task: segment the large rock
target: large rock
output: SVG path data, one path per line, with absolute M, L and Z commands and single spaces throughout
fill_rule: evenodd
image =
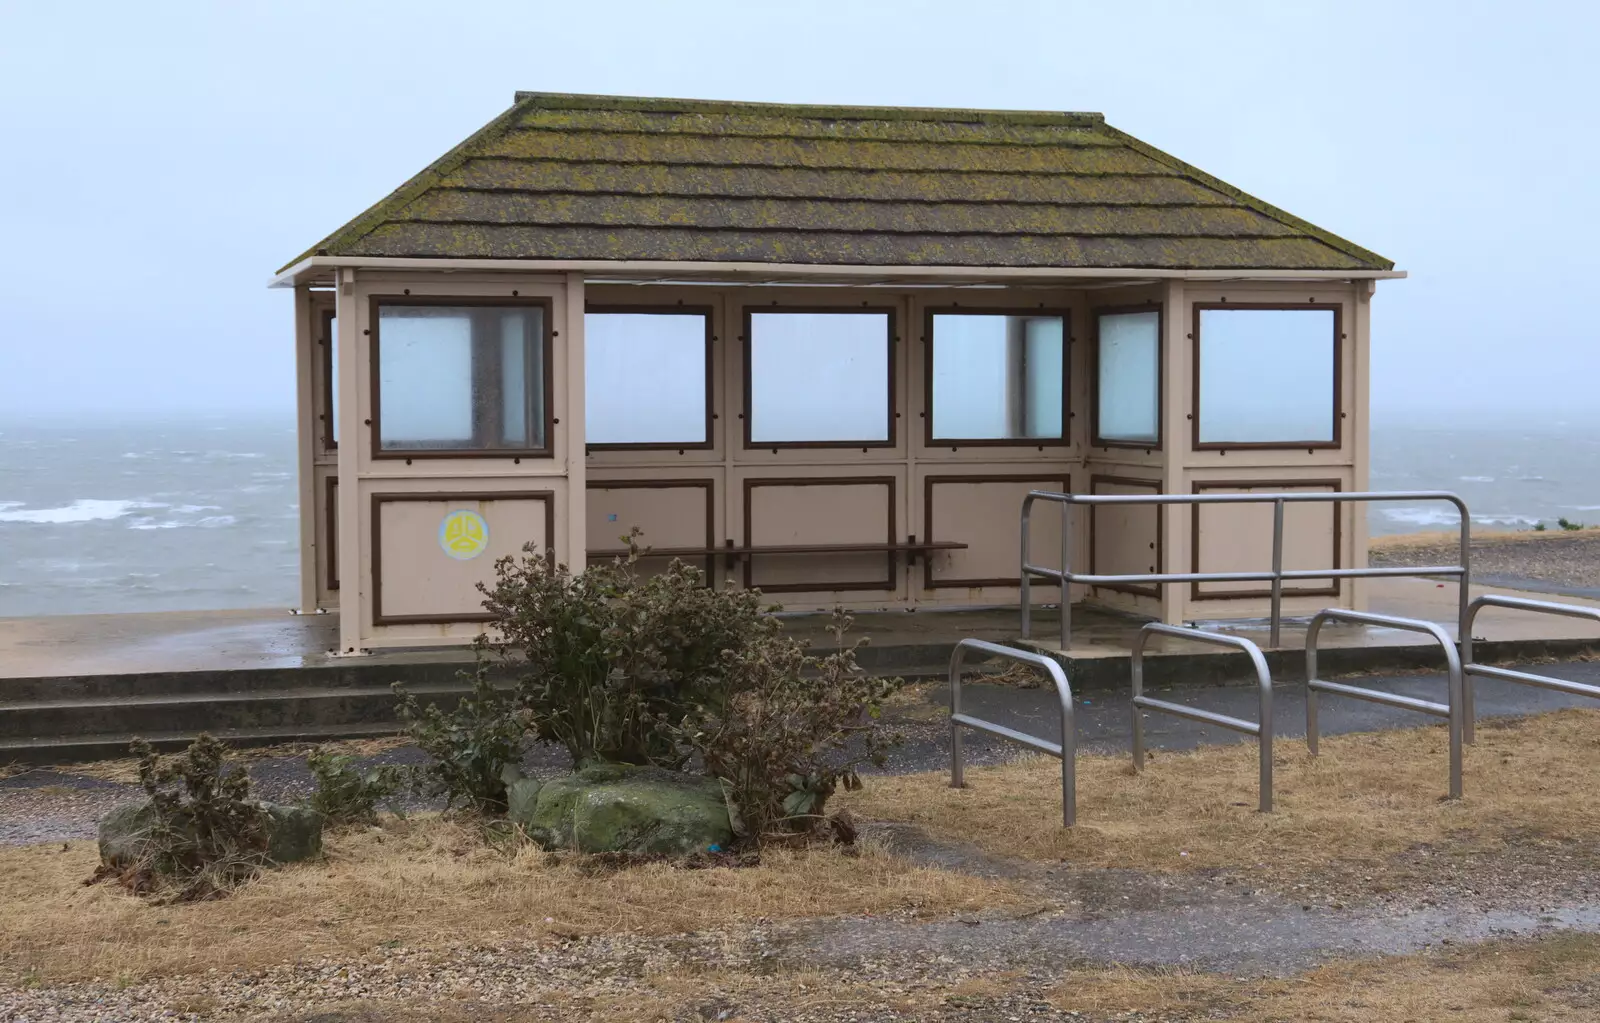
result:
M 542 785 L 530 809 L 522 799 L 510 815 L 542 848 L 590 853 L 609 852 L 675 856 L 729 846 L 734 838 L 721 786 L 719 781 L 656 768 L 606 764 L 588 767 Z
M 309 808 L 261 802 L 260 806 L 266 815 L 268 843 L 267 858 L 272 862 L 282 864 L 313 858 L 322 853 L 322 816 Z M 101 862 L 107 866 L 126 867 L 138 862 L 145 855 L 151 829 L 154 823 L 154 810 L 147 801 L 115 807 L 99 824 L 98 841 Z

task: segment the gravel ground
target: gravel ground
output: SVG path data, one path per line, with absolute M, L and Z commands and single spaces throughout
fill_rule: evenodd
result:
M 1498 585 L 1537 584 L 1528 588 L 1581 596 L 1600 596 L 1600 528 L 1575 532 L 1515 534 L 1477 538 L 1470 544 L 1474 581 Z M 1458 555 L 1457 545 L 1451 541 L 1416 543 L 1400 540 L 1392 542 L 1376 542 L 1371 548 L 1370 561 L 1373 565 L 1410 566 L 1454 564 Z

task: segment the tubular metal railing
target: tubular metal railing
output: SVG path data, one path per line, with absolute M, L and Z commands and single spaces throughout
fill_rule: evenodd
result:
M 1248 639 L 1157 623 L 1148 623 L 1141 628 L 1134 642 L 1131 659 L 1132 717 L 1132 752 L 1135 771 L 1142 772 L 1145 766 L 1145 749 L 1141 708 L 1161 712 L 1255 736 L 1259 744 L 1259 810 L 1270 813 L 1273 806 L 1273 754 L 1272 685 L 1270 672 L 1259 647 Z M 1258 680 L 1259 714 L 1256 722 L 1143 696 L 1143 663 L 1146 643 L 1152 635 L 1171 636 L 1191 641 L 1235 648 L 1245 652 L 1250 659 Z
M 1469 606 L 1461 637 L 1461 657 L 1465 678 L 1466 704 L 1466 726 L 1470 735 L 1475 719 L 1475 709 L 1473 705 L 1472 678 L 1478 676 L 1548 689 L 1573 695 L 1600 698 L 1600 687 L 1562 679 L 1472 662 L 1472 629 L 1479 611 L 1486 606 L 1600 621 L 1600 608 L 1490 594 L 1477 597 Z
M 1470 517 L 1464 501 L 1456 494 L 1441 491 L 1324 493 L 1276 493 L 1081 495 L 1035 490 L 1024 498 L 1021 511 L 1020 568 L 1021 635 L 1025 640 L 1031 634 L 1031 580 L 1035 576 L 1056 581 L 1061 587 L 1061 650 L 1068 650 L 1071 638 L 1070 584 L 1110 585 L 1264 581 L 1271 583 L 1271 615 L 1269 647 L 1280 645 L 1284 580 L 1410 576 L 1456 576 L 1459 581 L 1459 623 L 1464 637 L 1467 633 L 1468 589 L 1470 574 Z M 1078 505 L 1199 505 L 1204 504 L 1273 504 L 1272 568 L 1266 571 L 1121 574 L 1082 574 L 1069 570 L 1069 554 L 1073 538 L 1071 507 Z M 1448 501 L 1460 511 L 1459 564 L 1445 566 L 1286 570 L 1282 568 L 1284 505 L 1291 503 L 1317 502 L 1338 504 L 1422 500 Z M 1062 507 L 1061 561 L 1059 569 L 1029 564 L 1032 503 L 1040 500 L 1057 503 Z
M 1411 710 L 1447 719 L 1449 734 L 1449 797 L 1456 800 L 1462 796 L 1463 744 L 1473 740 L 1471 720 L 1464 689 L 1462 662 L 1448 634 L 1438 624 L 1412 619 L 1339 609 L 1326 609 L 1312 617 L 1306 636 L 1306 679 L 1307 744 L 1312 755 L 1318 754 L 1318 692 L 1326 692 Z M 1323 624 L 1329 620 L 1388 627 L 1430 635 L 1439 643 L 1445 653 L 1447 672 L 1447 704 L 1320 679 L 1317 673 L 1317 643 Z
M 964 787 L 962 728 L 970 728 L 1008 740 L 1057 758 L 1061 760 L 1063 822 L 1065 827 L 1074 827 L 1076 815 L 1076 781 L 1075 772 L 1076 742 L 1072 694 L 1066 674 L 1058 662 L 1046 656 L 967 637 L 957 643 L 950 663 L 951 787 Z M 1059 701 L 1062 744 L 1056 743 L 963 713 L 961 709 L 961 675 L 968 650 L 1033 665 L 1046 671 L 1053 681 Z

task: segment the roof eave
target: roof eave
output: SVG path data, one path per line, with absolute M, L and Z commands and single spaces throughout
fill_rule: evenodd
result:
M 268 282 L 271 288 L 293 287 L 327 271 L 344 269 L 545 274 L 570 273 L 679 280 L 688 277 L 725 277 L 731 284 L 750 279 L 794 279 L 833 277 L 935 282 L 942 280 L 1005 282 L 1136 278 L 1208 281 L 1253 280 L 1309 281 L 1405 279 L 1407 271 L 1391 269 L 1188 269 L 1125 267 L 1061 267 L 887 266 L 719 262 L 600 260 L 547 260 L 334 256 L 306 256 L 280 271 Z

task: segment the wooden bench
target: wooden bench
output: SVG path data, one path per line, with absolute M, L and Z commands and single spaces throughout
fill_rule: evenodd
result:
M 762 545 L 737 545 L 729 539 L 724 547 L 666 547 L 640 549 L 640 558 L 680 557 L 685 559 L 722 556 L 736 563 L 753 556 L 766 555 L 866 554 L 884 553 L 892 555 L 905 554 L 913 565 L 918 557 L 939 551 L 967 549 L 969 544 L 952 541 L 919 541 L 913 536 L 902 542 L 826 544 Z M 629 552 L 624 548 L 589 549 L 586 556 L 591 559 L 626 557 Z

